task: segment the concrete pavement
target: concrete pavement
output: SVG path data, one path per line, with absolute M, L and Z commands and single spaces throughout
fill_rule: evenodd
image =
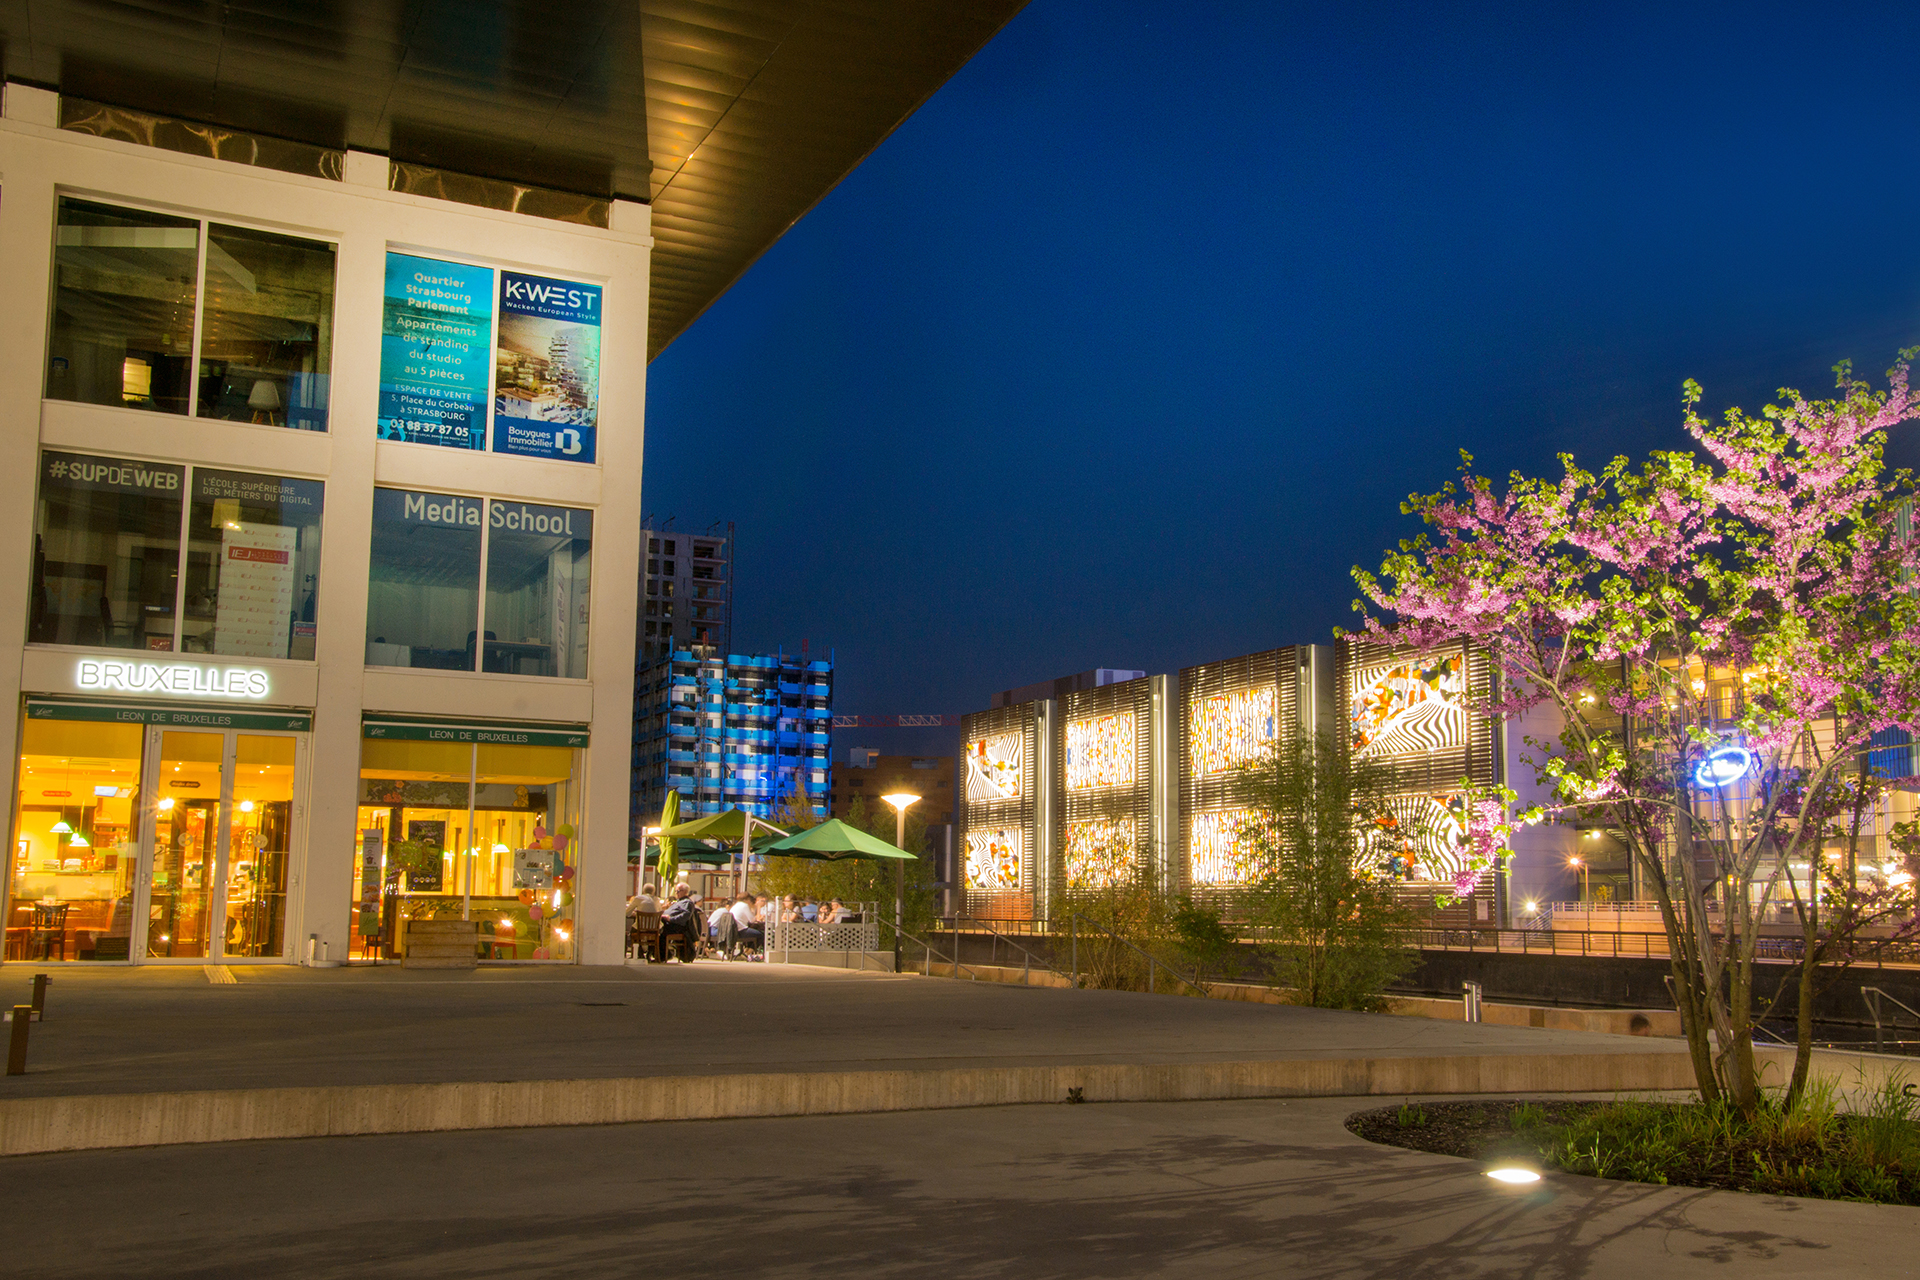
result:
M 198 967 L 53 971 L 46 1021 L 33 1026 L 29 1075 L 0 1081 L 0 1097 L 475 1081 L 567 1080 L 748 1072 L 859 1071 L 1110 1063 L 1144 1064 L 1469 1055 L 1668 1055 L 1685 1052 L 1676 1041 L 1100 991 L 1069 991 L 780 965 L 702 963 L 694 965 L 460 971 L 241 967 L 234 985 L 211 985 Z M 34 968 L 11 963 L 0 970 L 0 1003 L 23 998 Z
M 1528 1191 L 1493 1184 L 1472 1162 L 1372 1145 L 1340 1127 L 1359 1099 L 1065 1106 L 326 1139 L 18 1157 L 4 1164 L 12 1223 L 4 1253 L 10 1276 L 630 1276 L 1059 1278 L 1130 1277 L 1485 1277 L 1775 1280 L 1899 1274 L 1920 1244 L 1920 1210 L 1613 1183 L 1555 1174 Z

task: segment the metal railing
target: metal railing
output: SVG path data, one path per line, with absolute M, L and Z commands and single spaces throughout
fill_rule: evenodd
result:
M 1914 1017 L 1920 1026 L 1920 1012 L 1877 987 L 1863 986 L 1860 991 L 1874 1025 L 1874 1044 L 1877 1051 L 1884 1047 L 1883 1023 L 1899 1028 L 1892 1015 L 1883 1019 L 1884 1005 L 1890 1004 Z
M 1133 943 L 1074 911 L 1068 919 L 1071 954 L 1071 976 L 1075 989 L 1079 988 L 1078 963 L 1078 926 L 1083 924 L 1127 948 L 1148 961 L 1148 993 L 1155 993 L 1155 981 L 1156 967 L 1165 969 L 1177 980 L 1204 995 L 1210 988 L 1201 981 L 1197 973 L 1190 978 Z

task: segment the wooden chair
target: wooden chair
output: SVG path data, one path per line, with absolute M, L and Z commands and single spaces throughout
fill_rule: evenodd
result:
M 68 903 L 36 903 L 32 905 L 31 930 L 29 949 L 39 947 L 38 959 L 52 959 L 52 948 L 57 944 L 59 948 L 59 959 L 67 959 L 66 920 L 70 907 Z
M 656 913 L 637 913 L 628 917 L 627 947 L 629 955 L 653 962 L 664 962 L 665 956 L 662 949 L 660 916 Z

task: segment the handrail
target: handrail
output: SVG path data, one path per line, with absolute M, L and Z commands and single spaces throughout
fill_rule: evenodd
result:
M 1032 961 L 1039 960 L 1043 969 L 1050 972 L 1059 973 L 1058 969 L 1048 960 L 1038 956 L 993 928 L 991 924 L 985 921 L 973 921 L 986 928 L 989 934 L 1004 941 L 1027 957 L 1027 963 L 1023 965 L 1023 983 L 1029 981 Z M 955 951 L 955 963 L 958 964 L 958 947 L 956 942 Z M 1073 983 L 1077 989 L 1077 980 Z
M 1920 1013 L 1879 987 L 1862 986 L 1860 990 L 1862 998 L 1874 1022 L 1876 1051 L 1883 1047 L 1883 1037 L 1880 1005 L 1882 1001 L 1889 1002 L 1920 1020 Z
M 1190 979 L 1181 974 L 1178 970 L 1153 956 L 1136 945 L 1095 922 L 1088 920 L 1078 912 L 1071 912 L 1069 916 L 1070 922 L 1083 922 L 1146 959 L 1149 963 L 1148 993 L 1154 993 L 1155 966 L 1166 967 L 1173 976 L 1202 994 L 1209 993 L 1210 987 L 1200 980 L 1197 973 Z M 1075 939 L 1075 963 L 1074 986 L 1078 988 L 1077 971 L 1077 933 Z

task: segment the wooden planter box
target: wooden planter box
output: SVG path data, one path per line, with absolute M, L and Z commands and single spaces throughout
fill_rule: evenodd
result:
M 455 969 L 471 969 L 477 966 L 478 921 L 457 919 L 416 919 L 406 923 L 404 962 L 407 967 Z

